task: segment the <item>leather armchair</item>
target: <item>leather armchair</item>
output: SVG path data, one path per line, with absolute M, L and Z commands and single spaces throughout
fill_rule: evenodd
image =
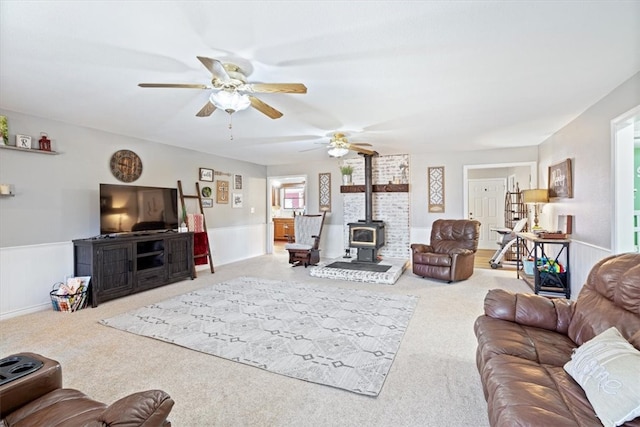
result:
M 449 283 L 466 279 L 473 275 L 475 255 L 478 245 L 480 222 L 473 220 L 459 219 L 455 220 L 445 219 L 439 219 L 434 222 L 432 227 L 430 244 L 421 244 L 415 243 L 411 245 L 412 253 L 412 272 L 419 276 L 443 280 Z
M 0 386 L 0 427 L 43 426 L 83 426 L 98 427 L 115 426 L 142 427 L 170 427 L 171 423 L 166 420 L 175 402 L 162 390 L 149 390 L 131 394 L 118 400 L 110 405 L 96 401 L 76 389 L 62 388 L 62 377 L 61 368 L 58 362 L 34 353 L 19 353 L 8 358 L 25 356 L 33 360 L 42 362 L 42 366 L 34 372 L 6 383 Z

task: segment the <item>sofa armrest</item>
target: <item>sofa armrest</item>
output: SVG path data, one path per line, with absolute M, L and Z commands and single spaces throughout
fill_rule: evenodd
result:
M 493 289 L 488 292 L 484 301 L 484 311 L 487 316 L 498 319 L 506 320 L 520 324 L 554 331 L 566 335 L 573 312 L 573 302 L 563 298 L 549 298 L 534 294 L 514 293 L 499 289 Z
M 411 248 L 413 253 L 429 253 L 434 252 L 434 251 L 431 245 L 414 243 L 415 244 L 411 244 Z
M 174 404 L 173 400 L 166 392 L 159 390 L 146 390 L 148 391 L 137 392 L 122 398 L 108 406 L 101 415 L 99 421 L 110 427 L 153 427 L 168 426 L 171 424 L 167 420 L 169 414 Z
M 449 254 L 453 256 L 455 255 L 464 256 L 474 255 L 476 253 L 473 251 L 468 249 L 460 248 L 455 248 L 450 251 Z

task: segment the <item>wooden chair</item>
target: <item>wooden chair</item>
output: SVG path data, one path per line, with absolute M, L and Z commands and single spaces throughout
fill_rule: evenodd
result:
M 284 247 L 289 253 L 289 263 L 295 266 L 304 265 L 306 269 L 307 265 L 315 265 L 320 261 L 319 250 L 319 243 L 326 212 L 321 214 L 307 215 L 294 215 L 294 236 L 288 235 L 288 242 Z

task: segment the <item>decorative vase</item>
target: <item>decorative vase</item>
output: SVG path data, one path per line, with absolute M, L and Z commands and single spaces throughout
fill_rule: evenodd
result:
M 342 175 L 343 183 L 343 185 L 351 185 L 352 183 L 352 175 Z

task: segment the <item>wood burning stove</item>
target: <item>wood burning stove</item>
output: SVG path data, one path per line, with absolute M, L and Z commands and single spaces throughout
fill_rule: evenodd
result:
M 385 245 L 385 225 L 383 221 L 375 220 L 372 219 L 372 155 L 364 154 L 365 166 L 365 219 L 354 223 L 349 223 L 349 247 L 357 249 L 357 259 L 353 262 L 361 262 L 378 263 L 377 250 Z

